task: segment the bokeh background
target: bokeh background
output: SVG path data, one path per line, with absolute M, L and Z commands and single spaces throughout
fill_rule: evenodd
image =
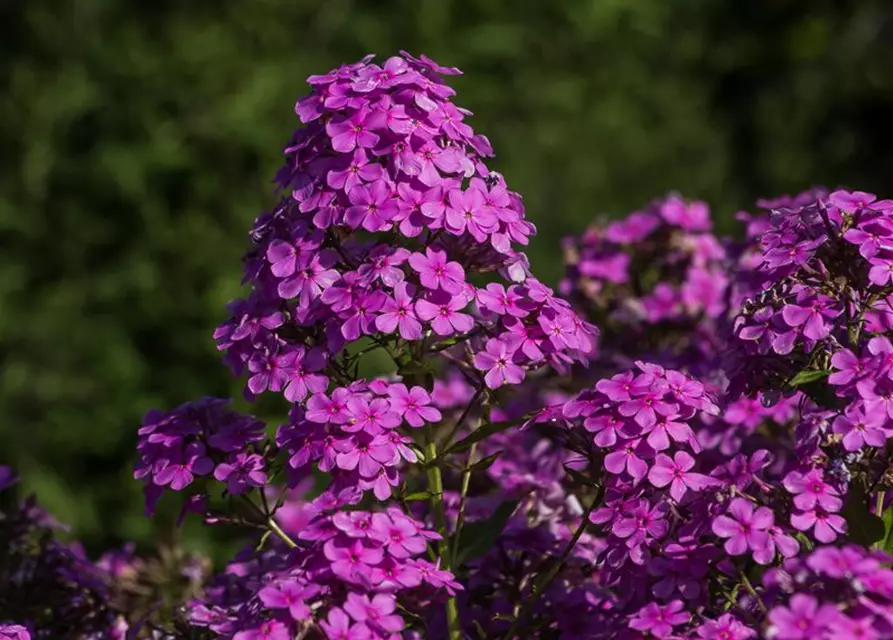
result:
M 248 1 L 4 0 L 0 7 L 0 463 L 14 464 L 31 490 L 93 550 L 131 537 L 145 544 L 170 532 L 170 521 L 143 519 L 140 490 L 131 477 L 136 425 L 148 407 L 169 407 L 200 396 L 239 393 L 215 352 L 211 331 L 225 316 L 224 303 L 239 293 L 240 259 L 254 215 L 272 203 L 271 179 L 296 119 L 291 107 L 305 89 L 304 78 L 374 51 L 384 57 L 404 48 L 462 68 L 457 103 L 474 111 L 473 126 L 490 137 L 498 154 L 494 165 L 525 198 L 529 216 L 541 229 L 530 250 L 534 270 L 553 284 L 561 274 L 559 240 L 597 218 L 621 215 L 672 189 L 711 202 L 721 233 L 735 232 L 734 213 L 761 197 L 797 191 L 814 184 L 847 185 L 893 195 L 893 8 L 888 0 L 755 0 L 731 3 L 725 0 L 412 0 L 254 0 Z M 191 544 L 208 545 L 199 532 L 191 533 Z

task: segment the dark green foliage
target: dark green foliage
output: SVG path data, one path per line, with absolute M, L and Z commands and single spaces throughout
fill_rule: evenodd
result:
M 893 24 L 888 0 L 851 2 L 763 0 L 749 3 L 582 0 L 551 2 L 418 0 L 414 2 L 377 1 L 127 2 L 123 0 L 8 0 L 0 4 L 0 460 L 14 464 L 50 511 L 72 524 L 91 548 L 132 536 L 145 543 L 156 526 L 143 519 L 138 487 L 129 478 L 137 424 L 146 408 L 171 406 L 205 394 L 239 394 L 217 356 L 210 334 L 238 287 L 246 232 L 255 214 L 272 202 L 270 180 L 296 120 L 291 108 L 307 76 L 372 52 L 387 55 L 402 47 L 463 68 L 457 103 L 475 111 L 474 127 L 490 136 L 510 186 L 525 195 L 529 215 L 541 228 L 531 252 L 534 269 L 553 283 L 560 274 L 558 240 L 597 216 L 621 214 L 672 188 L 714 203 L 723 231 L 733 229 L 732 214 L 759 196 L 799 190 L 815 182 L 852 185 L 893 195 L 893 74 Z

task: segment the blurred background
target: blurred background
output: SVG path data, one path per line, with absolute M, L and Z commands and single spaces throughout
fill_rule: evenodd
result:
M 271 179 L 296 120 L 292 104 L 306 91 L 305 78 L 373 52 L 384 58 L 404 48 L 466 71 L 455 82 L 458 104 L 476 112 L 470 124 L 490 137 L 498 154 L 493 166 L 521 193 L 540 232 L 530 249 L 534 270 L 553 285 L 561 274 L 559 240 L 599 217 L 619 216 L 672 189 L 711 202 L 720 232 L 735 232 L 734 213 L 760 198 L 818 185 L 848 185 L 893 196 L 893 8 L 888 0 L 756 0 L 731 3 L 721 0 L 578 0 L 248 1 L 5 0 L 0 5 L 0 461 L 17 467 L 31 490 L 93 550 L 131 537 L 144 544 L 170 531 L 170 521 L 143 519 L 139 485 L 131 479 L 136 429 L 143 411 L 200 397 L 239 394 L 215 350 L 211 332 L 225 318 L 224 303 L 239 293 L 240 263 L 252 219 L 272 202 Z M 191 545 L 209 544 L 194 530 Z

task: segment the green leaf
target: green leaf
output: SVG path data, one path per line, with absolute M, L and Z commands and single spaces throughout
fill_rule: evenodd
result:
M 419 492 L 413 492 L 406 495 L 402 497 L 403 502 L 425 501 L 430 499 L 433 494 L 428 491 L 421 491 Z
M 454 568 L 484 555 L 490 550 L 501 534 L 520 501 L 513 500 L 502 503 L 487 520 L 479 521 L 466 524 L 460 532 L 460 542 Z
M 884 520 L 869 511 L 868 496 L 862 483 L 856 483 L 850 490 L 841 513 L 847 521 L 847 535 L 848 539 L 867 548 L 871 548 L 874 543 L 884 539 L 886 532 Z
M 798 373 L 788 382 L 789 386 L 794 387 L 802 386 L 824 379 L 832 373 L 831 370 L 805 370 Z
M 882 520 L 884 524 L 885 530 L 883 539 L 880 541 L 879 548 L 890 553 L 893 549 L 893 506 L 882 514 Z
M 512 420 L 510 421 L 489 423 L 482 425 L 463 439 L 455 443 L 444 451 L 443 455 L 445 455 L 467 451 L 472 445 L 490 436 L 503 431 L 520 424 L 523 420 Z
M 594 487 L 598 485 L 593 479 L 567 465 L 564 465 L 564 470 L 576 483 L 585 486 Z
M 476 462 L 465 469 L 469 472 L 474 472 L 486 470 L 499 458 L 504 451 L 501 450 Z

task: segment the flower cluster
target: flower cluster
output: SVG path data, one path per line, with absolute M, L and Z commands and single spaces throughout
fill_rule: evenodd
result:
M 860 191 L 814 191 L 758 203 L 769 215 L 738 214 L 748 227 L 742 244 L 714 237 L 706 204 L 673 195 L 566 242 L 565 302 L 532 276 L 523 248 L 533 233 L 520 197 L 485 163 L 493 153 L 486 138 L 473 132 L 445 79 L 459 71 L 403 53 L 378 64 L 370 57 L 308 80 L 312 92 L 295 105 L 301 124 L 284 151 L 278 206 L 256 219 L 245 264 L 246 299 L 235 301 L 214 339 L 251 403 L 263 395 L 282 411 L 275 429 L 215 398 L 148 413 L 138 433 L 135 477 L 143 482 L 149 514 L 166 492 L 182 492 L 183 515 L 199 513 L 207 525 L 235 525 L 258 534 L 221 572 L 207 581 L 209 564 L 168 549 L 145 561 L 127 547 L 90 562 L 77 546 L 57 541 L 52 520 L 30 500 L 0 515 L 0 638 L 223 638 L 227 640 L 541 638 L 555 640 L 893 638 L 893 450 L 893 203 Z M 0 492 L 15 484 L 14 474 L 0 466 Z
M 704 202 L 683 200 L 679 195 L 671 195 L 606 226 L 591 226 L 582 236 L 566 238 L 563 245 L 566 273 L 559 290 L 586 313 L 602 330 L 601 359 L 626 361 L 640 356 L 669 366 L 679 366 L 682 358 L 687 366 L 715 353 L 717 322 L 725 316 L 727 309 L 728 272 L 731 264 L 730 247 L 712 234 L 709 208 Z
M 882 552 L 869 552 L 855 544 L 841 547 L 820 546 L 807 555 L 787 560 L 782 565 L 767 572 L 763 578 L 765 589 L 764 601 L 769 608 L 767 636 L 780 640 L 798 640 L 810 638 L 883 638 L 893 636 L 893 571 L 890 567 L 893 558 Z
M 148 511 L 152 512 L 158 499 L 166 489 L 181 491 L 190 486 L 197 477 L 212 477 L 226 484 L 226 489 L 230 494 L 239 495 L 253 487 L 263 487 L 267 481 L 266 462 L 256 444 L 264 438 L 264 424 L 253 417 L 231 411 L 226 400 L 208 398 L 185 404 L 168 413 L 153 410 L 146 415 L 138 432 L 139 439 L 137 449 L 140 457 L 133 477 L 144 480 Z
M 285 194 L 277 209 L 258 218 L 252 233 L 254 247 L 246 260 L 246 279 L 253 286 L 250 298 L 233 304 L 233 317 L 216 332 L 217 341 L 237 375 L 248 370 L 247 393 L 280 392 L 292 403 L 301 403 L 308 395 L 325 391 L 330 381 L 343 385 L 351 381 L 352 356 L 343 349 L 362 338 L 389 352 L 397 366 L 463 342 L 454 355 L 479 369 L 490 389 L 522 379 L 527 371 L 547 363 L 563 367 L 589 350 L 595 331 L 528 273 L 526 257 L 512 246 L 527 243 L 534 226 L 525 220 L 522 201 L 483 160 L 493 154 L 488 142 L 464 121 L 470 113 L 452 104 L 453 91 L 442 79 L 459 71 L 404 54 L 377 64 L 370 57 L 309 80 L 313 94 L 299 101 L 295 109 L 305 127 L 296 131 L 276 180 Z M 478 286 L 471 282 L 476 274 L 491 282 Z
M 311 465 L 333 477 L 333 487 L 363 491 L 371 490 L 380 501 L 388 500 L 400 480 L 398 469 L 402 462 L 417 463 L 418 459 L 413 439 L 398 427 L 405 425 L 412 429 L 439 422 L 442 414 L 432 403 L 430 395 L 422 386 L 407 387 L 404 383 L 387 383 L 380 379 L 368 384 L 360 383 L 333 389 L 331 393 L 317 393 L 309 398 L 305 407 L 294 407 L 288 423 L 279 427 L 276 441 L 288 457 L 287 467 L 301 478 Z
M 110 602 L 111 591 L 102 569 L 89 561 L 79 545 L 60 541 L 56 536 L 64 527 L 38 505 L 32 496 L 5 510 L 0 510 L 0 638 L 15 640 L 36 640 L 72 637 L 94 640 L 104 639 L 123 640 L 129 627 Z M 0 466 L 0 493 L 13 486 L 17 478 L 9 467 Z
M 429 541 L 439 539 L 438 535 L 396 508 L 378 512 L 358 511 L 327 512 L 321 501 L 304 505 L 310 517 L 298 530 L 286 528 L 297 543 L 291 550 L 279 541 L 264 551 L 249 546 L 206 590 L 206 598 L 191 603 L 189 615 L 194 625 L 208 628 L 216 634 L 238 640 L 289 639 L 312 630 L 321 631 L 327 638 L 395 638 L 405 629 L 404 615 L 397 612 L 398 601 L 403 612 L 409 611 L 417 615 L 440 592 L 452 594 L 461 589 L 451 573 L 420 557 L 426 550 Z
M 758 271 L 763 281 L 759 292 L 746 303 L 734 326 L 739 346 L 746 356 L 738 374 L 746 388 L 780 388 L 800 370 L 814 368 L 815 359 L 827 357 L 845 343 L 855 348 L 863 322 L 868 332 L 885 332 L 887 313 L 884 303 L 889 293 L 889 278 L 882 277 L 889 260 L 882 229 L 892 224 L 893 201 L 877 201 L 873 195 L 860 192 L 835 191 L 828 196 L 772 209 L 770 223 L 762 237 L 761 262 Z

